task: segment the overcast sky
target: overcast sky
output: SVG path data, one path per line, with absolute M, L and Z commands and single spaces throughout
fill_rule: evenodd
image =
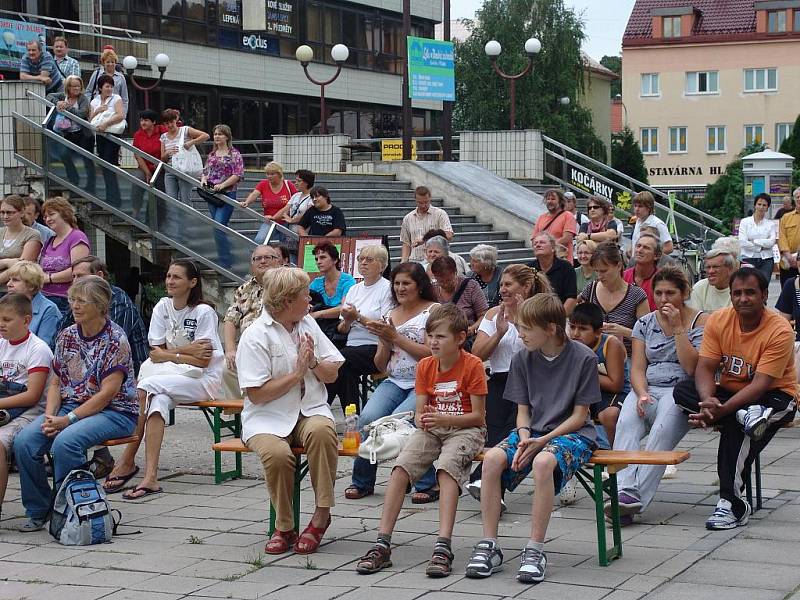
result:
M 565 4 L 573 7 L 576 12 L 583 15 L 585 30 L 588 39 L 583 48 L 589 55 L 598 60 L 604 55 L 619 55 L 621 51 L 621 42 L 624 31 L 635 0 L 565 0 Z M 483 0 L 451 0 L 451 12 L 452 18 L 472 18 L 476 9 L 483 5 Z

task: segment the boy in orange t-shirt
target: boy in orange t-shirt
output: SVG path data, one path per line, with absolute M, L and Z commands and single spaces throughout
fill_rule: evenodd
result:
M 690 413 L 689 422 L 696 427 L 716 427 L 721 433 L 718 455 L 718 472 L 720 484 L 720 499 L 714 512 L 705 523 L 710 530 L 731 529 L 748 523 L 751 507 L 741 496 L 746 478 L 753 462 L 783 424 L 792 421 L 796 410 L 797 378 L 794 363 L 794 333 L 788 321 L 777 313 L 765 308 L 769 282 L 761 272 L 752 268 L 743 268 L 732 274 L 730 287 L 732 306 L 718 310 L 707 320 L 694 380 L 685 380 L 676 385 L 673 395 L 676 403 Z
M 418 362 L 416 378 L 416 423 L 418 430 L 413 433 L 398 457 L 387 488 L 377 542 L 357 563 L 357 571 L 362 574 L 374 573 L 391 565 L 391 535 L 403 503 L 406 488 L 435 464 L 440 492 L 440 518 L 439 535 L 425 573 L 431 577 L 445 577 L 451 574 L 453 557 L 451 539 L 461 487 L 468 478 L 472 461 L 483 449 L 485 441 L 485 401 L 487 393 L 487 380 L 481 359 L 463 350 L 469 324 L 464 313 L 453 304 L 444 304 L 432 310 L 426 324 L 427 342 L 433 355 Z

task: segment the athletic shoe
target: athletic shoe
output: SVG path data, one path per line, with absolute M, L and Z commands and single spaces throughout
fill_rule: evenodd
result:
M 577 481 L 573 478 L 566 482 L 559 495 L 559 498 L 562 505 L 569 505 L 574 504 L 577 500 L 578 492 Z
M 738 410 L 736 414 L 736 418 L 739 423 L 743 425 L 745 434 L 753 440 L 758 442 L 767 430 L 769 415 L 770 417 L 774 409 L 761 406 L 762 405 L 749 405 L 747 408 Z
M 524 547 L 521 557 L 521 565 L 516 577 L 519 582 L 529 584 L 534 583 L 538 583 L 544 580 L 547 558 L 545 553 L 537 549 L 529 547 Z
M 39 531 L 44 529 L 46 523 L 46 519 L 40 521 L 30 518 L 23 523 L 17 525 L 13 528 L 17 531 L 23 533 L 30 533 Z
M 470 482 L 465 486 L 466 490 L 475 500 L 480 501 L 481 495 L 481 480 L 479 479 L 473 482 Z
M 745 511 L 742 516 L 737 519 L 732 510 L 732 506 L 730 502 L 724 499 L 720 499 L 713 514 L 707 520 L 705 524 L 706 528 L 710 530 L 727 530 L 746 525 L 752 512 L 750 505 L 745 500 Z
M 667 465 L 664 473 L 662 477 L 664 479 L 674 479 L 677 475 L 677 465 Z
M 643 506 L 640 500 L 624 492 L 620 492 L 618 495 L 619 510 L 621 516 L 632 516 L 640 512 Z M 607 517 L 611 517 L 611 501 L 607 500 L 604 504 L 604 511 Z
M 483 539 L 474 546 L 470 557 L 467 564 L 465 573 L 467 578 L 485 578 L 490 576 L 494 573 L 502 570 L 503 566 L 503 553 L 493 540 Z

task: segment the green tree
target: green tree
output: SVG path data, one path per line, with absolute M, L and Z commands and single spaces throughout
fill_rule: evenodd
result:
M 612 140 L 611 151 L 611 166 L 615 169 L 646 184 L 649 184 L 645 162 L 639 144 L 630 128 L 626 126 L 617 138 Z
M 723 174 L 713 183 L 707 186 L 705 196 L 699 204 L 699 209 L 720 219 L 723 223 L 723 233 L 729 233 L 734 219 L 743 217 L 744 183 L 742 157 L 765 150 L 765 144 L 754 143 L 744 148 L 738 155 L 736 159 L 727 165 Z
M 619 78 L 611 83 L 610 97 L 612 98 L 621 93 L 621 89 L 622 82 L 621 78 L 622 72 L 622 58 L 619 56 L 610 56 L 606 55 L 600 59 L 600 63 L 605 67 L 617 74 Z
M 781 145 L 779 151 L 783 153 L 788 154 L 794 157 L 792 180 L 792 188 L 800 186 L 800 117 L 799 115 L 788 138 L 786 138 Z
M 535 128 L 560 141 L 599 160 L 606 160 L 605 147 L 593 130 L 590 110 L 577 104 L 584 85 L 584 68 L 580 47 L 585 37 L 581 20 L 572 10 L 565 7 L 563 0 L 486 0 L 475 21 L 465 21 L 472 34 L 466 41 L 456 44 L 456 102 L 454 108 L 455 129 L 470 130 L 503 130 L 509 127 L 509 85 L 493 72 L 492 66 L 484 51 L 485 43 L 494 38 L 504 47 L 497 64 L 508 74 L 517 74 L 525 68 L 528 60 L 524 50 L 525 41 L 532 36 L 541 40 L 542 50 L 535 58 L 534 71 L 516 82 L 516 128 Z M 566 96 L 572 100 L 568 106 L 561 106 L 559 99 Z

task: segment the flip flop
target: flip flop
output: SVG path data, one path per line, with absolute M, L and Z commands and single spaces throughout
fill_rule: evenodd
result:
M 129 481 L 139 473 L 140 469 L 137 465 L 135 469 L 127 475 L 123 476 L 107 476 L 103 484 L 104 491 L 108 494 L 116 493 L 122 491 L 127 483 Z M 105 485 L 107 484 L 113 484 L 111 485 Z
M 142 486 L 138 486 L 122 495 L 122 498 L 126 500 L 138 500 L 150 495 L 158 494 L 163 492 L 163 488 L 160 487 L 155 489 Z M 145 492 L 141 494 L 135 495 L 139 492 Z

